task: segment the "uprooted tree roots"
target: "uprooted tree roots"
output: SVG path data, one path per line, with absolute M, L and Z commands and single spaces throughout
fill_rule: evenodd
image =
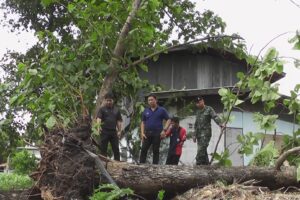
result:
M 90 138 L 90 126 L 82 124 L 71 130 L 67 133 L 57 130 L 46 134 L 44 144 L 41 149 L 42 159 L 40 163 L 39 170 L 33 176 L 37 183 L 38 188 L 40 189 L 42 198 L 48 200 L 79 199 L 86 199 L 93 191 L 95 186 L 99 185 L 99 172 L 97 172 L 95 165 L 95 159 L 88 155 L 83 149 L 83 148 L 94 151 Z

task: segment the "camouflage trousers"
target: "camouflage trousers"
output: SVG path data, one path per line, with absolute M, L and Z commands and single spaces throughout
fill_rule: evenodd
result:
M 208 155 L 207 151 L 207 147 L 208 147 L 211 137 L 211 129 L 202 129 L 196 131 L 197 145 L 196 166 L 197 165 L 208 165 L 209 163 Z

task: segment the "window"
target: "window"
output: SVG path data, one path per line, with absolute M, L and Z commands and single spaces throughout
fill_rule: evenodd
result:
M 188 127 L 189 129 L 193 129 L 194 127 L 195 126 L 191 123 L 188 123 Z
M 226 128 L 225 137 L 225 141 L 224 139 L 225 144 L 225 148 L 228 148 L 230 155 L 230 157 L 229 157 L 232 162 L 232 165 L 235 166 L 243 166 L 244 164 L 244 160 L 243 155 L 239 154 L 238 151 L 239 147 L 239 143 L 237 140 L 237 136 L 243 134 L 243 129 L 239 128 L 234 128 L 228 127 Z

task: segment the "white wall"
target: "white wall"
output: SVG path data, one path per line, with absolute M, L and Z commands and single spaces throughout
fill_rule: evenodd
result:
M 253 122 L 253 113 L 249 112 L 237 112 L 235 111 L 230 115 L 233 116 L 233 120 L 227 124 L 227 127 L 238 128 L 243 128 L 243 134 L 250 132 L 257 133 L 259 132 L 264 133 L 264 130 L 260 130 L 257 123 Z M 191 165 L 196 163 L 195 159 L 197 150 L 197 144 L 190 139 L 185 142 L 182 155 L 180 161 L 187 165 Z M 281 135 L 286 134 L 292 135 L 293 123 L 288 122 L 280 120 L 276 120 L 276 129 L 277 135 Z M 212 138 L 209 145 L 208 150 L 208 154 L 213 152 L 218 139 L 220 133 L 220 129 L 213 120 L 212 122 Z M 190 116 L 180 121 L 180 125 L 185 128 L 186 128 L 187 132 L 191 132 L 195 129 L 190 129 L 188 124 L 190 123 L 194 125 L 195 120 L 195 116 Z M 220 153 L 224 150 L 224 137 L 223 135 L 218 146 L 217 152 Z M 248 165 L 253 156 L 253 155 L 249 156 L 244 156 L 244 165 Z M 268 131 L 267 134 L 274 134 L 274 131 Z M 259 144 L 255 149 L 256 152 L 260 146 Z M 300 127 L 296 125 L 294 130 L 296 130 Z

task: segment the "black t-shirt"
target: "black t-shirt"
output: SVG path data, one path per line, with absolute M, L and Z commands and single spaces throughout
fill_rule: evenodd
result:
M 111 108 L 104 106 L 106 107 L 101 107 L 96 117 L 101 119 L 102 127 L 101 125 L 102 129 L 107 130 L 116 130 L 117 121 L 122 121 L 122 119 L 120 111 L 117 107 L 114 106 Z

